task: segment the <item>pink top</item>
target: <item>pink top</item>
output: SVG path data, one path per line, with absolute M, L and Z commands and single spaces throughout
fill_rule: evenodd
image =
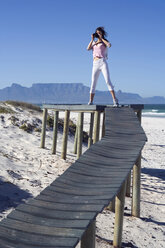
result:
M 107 48 L 102 42 L 97 44 L 97 46 L 95 41 L 94 41 L 92 45 L 94 46 L 92 46 L 93 52 L 93 58 L 98 57 L 107 59 Z

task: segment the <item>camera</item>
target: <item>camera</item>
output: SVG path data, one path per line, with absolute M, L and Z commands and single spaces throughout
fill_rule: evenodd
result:
M 99 38 L 98 34 L 96 32 L 94 33 L 93 34 L 94 38 Z

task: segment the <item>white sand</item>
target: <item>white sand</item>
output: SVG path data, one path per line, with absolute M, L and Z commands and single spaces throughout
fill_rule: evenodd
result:
M 28 133 L 13 125 L 10 120 L 11 114 L 0 114 L 0 143 L 1 141 L 0 150 L 0 219 L 2 219 L 18 204 L 31 196 L 35 196 L 48 185 L 58 176 L 63 173 L 76 158 L 72 153 L 74 137 L 69 137 L 68 148 L 68 155 L 66 161 L 60 159 L 60 155 L 62 140 L 62 133 L 58 132 L 58 140 L 57 155 L 51 155 L 52 137 L 52 131 L 47 131 L 46 142 L 46 149 L 40 149 L 40 139 L 41 134 L 36 132 Z M 165 153 L 165 118 L 155 118 L 143 117 L 142 124 L 148 138 L 148 141 L 143 149 L 142 158 L 142 180 L 141 203 L 141 219 L 130 217 L 131 207 L 131 198 L 126 198 L 124 223 L 123 234 L 123 247 L 153 247 L 157 248 L 161 247 L 165 247 L 165 240 L 164 236 L 165 228 L 165 199 L 164 195 L 165 163 L 164 155 Z M 112 247 L 111 243 L 113 236 L 114 214 L 108 210 L 104 210 L 97 218 L 97 240 L 96 247 L 104 248 Z M 42 124 L 38 121 L 42 119 L 42 115 L 36 112 L 32 114 L 28 111 L 23 111 L 19 108 L 13 108 L 17 113 L 15 116 L 19 119 L 18 123 L 25 120 L 30 123 L 36 123 L 39 128 Z M 85 130 L 88 130 L 89 114 L 85 114 Z M 76 122 L 77 114 L 71 114 L 71 118 Z M 60 117 L 65 116 L 61 112 Z M 86 146 L 82 148 L 85 150 Z

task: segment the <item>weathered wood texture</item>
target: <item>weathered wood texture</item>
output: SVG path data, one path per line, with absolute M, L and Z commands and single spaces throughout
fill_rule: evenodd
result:
M 0 222 L 0 248 L 12 248 L 59 247 L 75 247 L 81 239 L 88 228 L 92 224 L 96 217 L 110 202 L 116 196 L 121 197 L 118 193 L 138 158 L 142 148 L 146 142 L 146 137 L 134 112 L 131 108 L 107 108 L 105 114 L 105 136 L 93 145 L 74 163 L 58 178 L 40 193 L 35 199 L 31 199 L 24 204 L 19 205 L 14 211 L 9 214 L 7 218 Z M 86 242 L 93 242 L 88 240 L 88 235 L 83 242 L 82 245 Z M 122 212 L 122 206 L 116 206 Z M 70 116 L 66 113 L 67 121 Z
M 45 143 L 46 129 L 47 115 L 47 109 L 45 108 L 44 107 L 43 114 L 42 128 L 41 141 L 41 146 L 39 147 L 44 148 L 45 147 Z
M 54 115 L 54 119 L 53 132 L 53 143 L 52 150 L 52 154 L 56 154 L 57 139 L 58 125 L 58 121 L 59 111 L 55 111 Z
M 91 113 L 90 120 L 89 134 L 88 143 L 88 149 L 93 143 L 93 131 L 94 117 L 94 113 Z
M 69 121 L 70 111 L 68 110 L 66 110 L 65 113 L 64 125 L 63 132 L 63 141 L 62 148 L 61 157 L 62 159 L 66 159 L 67 149 L 68 132 L 69 130 Z
M 79 158 L 81 156 L 82 152 L 82 147 L 83 131 L 83 123 L 84 113 L 82 112 L 80 112 L 78 118 L 78 129 L 77 133 L 78 131 L 77 136 L 77 158 Z

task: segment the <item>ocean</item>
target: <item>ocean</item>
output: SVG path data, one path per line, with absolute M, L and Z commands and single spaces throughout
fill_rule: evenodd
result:
M 144 108 L 142 112 L 142 116 L 149 117 L 158 117 L 165 118 L 165 104 L 146 104 L 145 103 Z

